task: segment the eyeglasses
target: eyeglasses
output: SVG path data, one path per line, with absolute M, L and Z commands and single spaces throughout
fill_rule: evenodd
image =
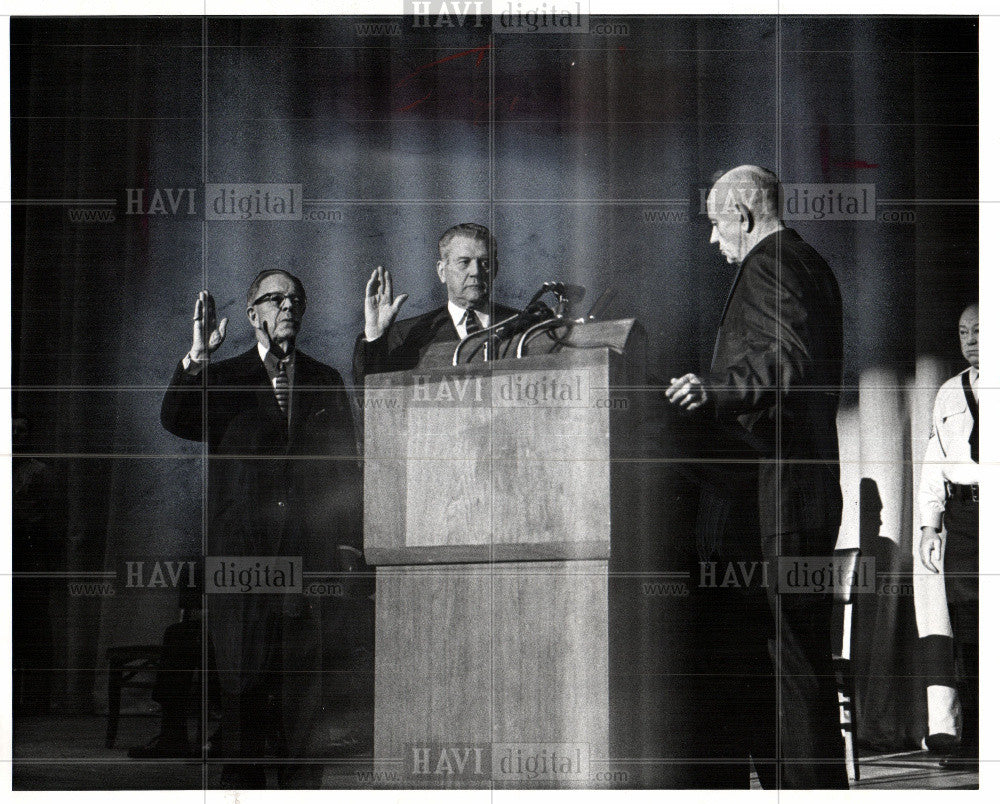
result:
M 305 298 L 295 294 L 285 294 L 274 292 L 262 296 L 253 301 L 251 306 L 268 303 L 272 304 L 280 308 L 287 299 L 293 307 L 302 308 L 305 304 Z

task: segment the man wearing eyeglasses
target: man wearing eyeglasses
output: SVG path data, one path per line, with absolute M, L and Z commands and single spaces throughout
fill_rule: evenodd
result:
M 226 572 L 231 563 L 288 566 L 274 557 L 300 558 L 302 573 L 335 573 L 361 553 L 360 482 L 352 417 L 340 374 L 295 348 L 307 302 L 302 281 L 285 271 L 274 269 L 260 272 L 248 288 L 246 314 L 257 343 L 245 353 L 217 363 L 210 360 L 226 336 L 228 319 L 217 320 L 213 296 L 203 290 L 195 303 L 191 349 L 177 366 L 161 407 L 162 426 L 180 438 L 207 442 L 206 588 L 208 628 L 220 678 L 223 718 L 208 755 L 223 764 L 221 784 L 223 788 L 265 788 L 268 757 L 278 757 L 277 784 L 282 787 L 320 787 L 322 768 L 315 760 L 323 696 L 321 598 L 275 588 L 260 574 L 230 592 Z

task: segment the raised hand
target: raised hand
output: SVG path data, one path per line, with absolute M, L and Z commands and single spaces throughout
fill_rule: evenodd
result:
M 392 280 L 390 272 L 379 265 L 372 273 L 366 285 L 364 305 L 365 327 L 365 336 L 369 341 L 375 340 L 383 335 L 395 319 L 401 306 L 408 299 L 408 294 L 400 294 L 397 298 L 393 299 Z
M 211 354 L 223 343 L 229 318 L 224 318 L 220 321 L 216 322 L 216 312 L 214 299 L 209 292 L 203 290 L 199 294 L 194 308 L 192 346 L 189 355 L 194 362 L 206 362 Z

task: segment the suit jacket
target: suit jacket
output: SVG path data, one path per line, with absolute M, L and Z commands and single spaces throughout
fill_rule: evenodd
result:
M 836 419 L 842 380 L 843 348 L 842 305 L 838 283 L 827 262 L 793 230 L 785 228 L 766 237 L 752 249 L 741 264 L 721 320 L 708 382 L 716 417 L 737 422 L 747 443 L 760 455 L 758 489 L 761 533 L 767 535 L 814 530 L 835 531 L 840 525 L 842 509 Z
M 446 304 L 421 315 L 394 322 L 382 337 L 370 342 L 366 341 L 363 333 L 358 336 L 353 357 L 353 373 L 355 386 L 363 387 L 366 374 L 411 370 L 415 369 L 431 344 L 446 342 L 458 343 L 459 339 Z M 491 319 L 494 323 L 512 315 L 518 311 L 503 305 L 495 304 L 492 310 Z
M 361 548 L 360 473 L 349 399 L 338 372 L 297 350 L 290 425 L 278 405 L 268 373 L 255 347 L 237 357 L 207 366 L 207 377 L 189 375 L 178 363 L 161 407 L 162 426 L 179 437 L 208 443 L 208 543 L 212 551 L 230 551 L 235 555 L 280 554 L 287 549 L 303 555 L 307 570 L 334 570 L 337 543 Z
M 303 572 L 328 572 L 341 570 L 339 544 L 361 548 L 361 482 L 351 410 L 343 382 L 336 371 L 297 350 L 290 423 L 278 405 L 270 378 L 255 346 L 237 357 L 209 365 L 201 374 L 192 377 L 178 364 L 162 403 L 161 420 L 165 429 L 184 439 L 207 442 L 207 547 L 209 556 L 301 556 Z M 230 594 L 209 594 L 207 616 L 222 691 L 226 730 L 235 735 L 242 754 L 250 756 L 265 752 L 263 735 L 239 704 L 243 693 L 264 684 L 279 696 L 288 756 L 304 756 L 314 751 L 321 730 L 323 625 L 321 608 L 333 606 L 333 601 L 304 594 Z M 283 683 L 288 671 L 298 671 L 292 683 Z

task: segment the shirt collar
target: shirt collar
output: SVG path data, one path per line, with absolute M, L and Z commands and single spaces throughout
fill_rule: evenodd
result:
M 978 383 L 979 375 L 979 370 L 972 366 L 970 366 L 969 371 L 969 378 L 970 384 L 975 385 Z
M 463 324 L 466 315 L 467 309 L 459 306 L 450 300 L 447 302 L 447 308 L 456 330 Z M 484 328 L 490 326 L 490 317 L 488 313 L 479 310 L 475 310 L 477 317 Z
M 257 350 L 259 355 L 270 376 L 274 376 L 277 370 L 279 359 L 275 353 L 258 341 Z M 284 360 L 286 371 L 290 371 L 294 365 L 294 350 L 291 355 Z

